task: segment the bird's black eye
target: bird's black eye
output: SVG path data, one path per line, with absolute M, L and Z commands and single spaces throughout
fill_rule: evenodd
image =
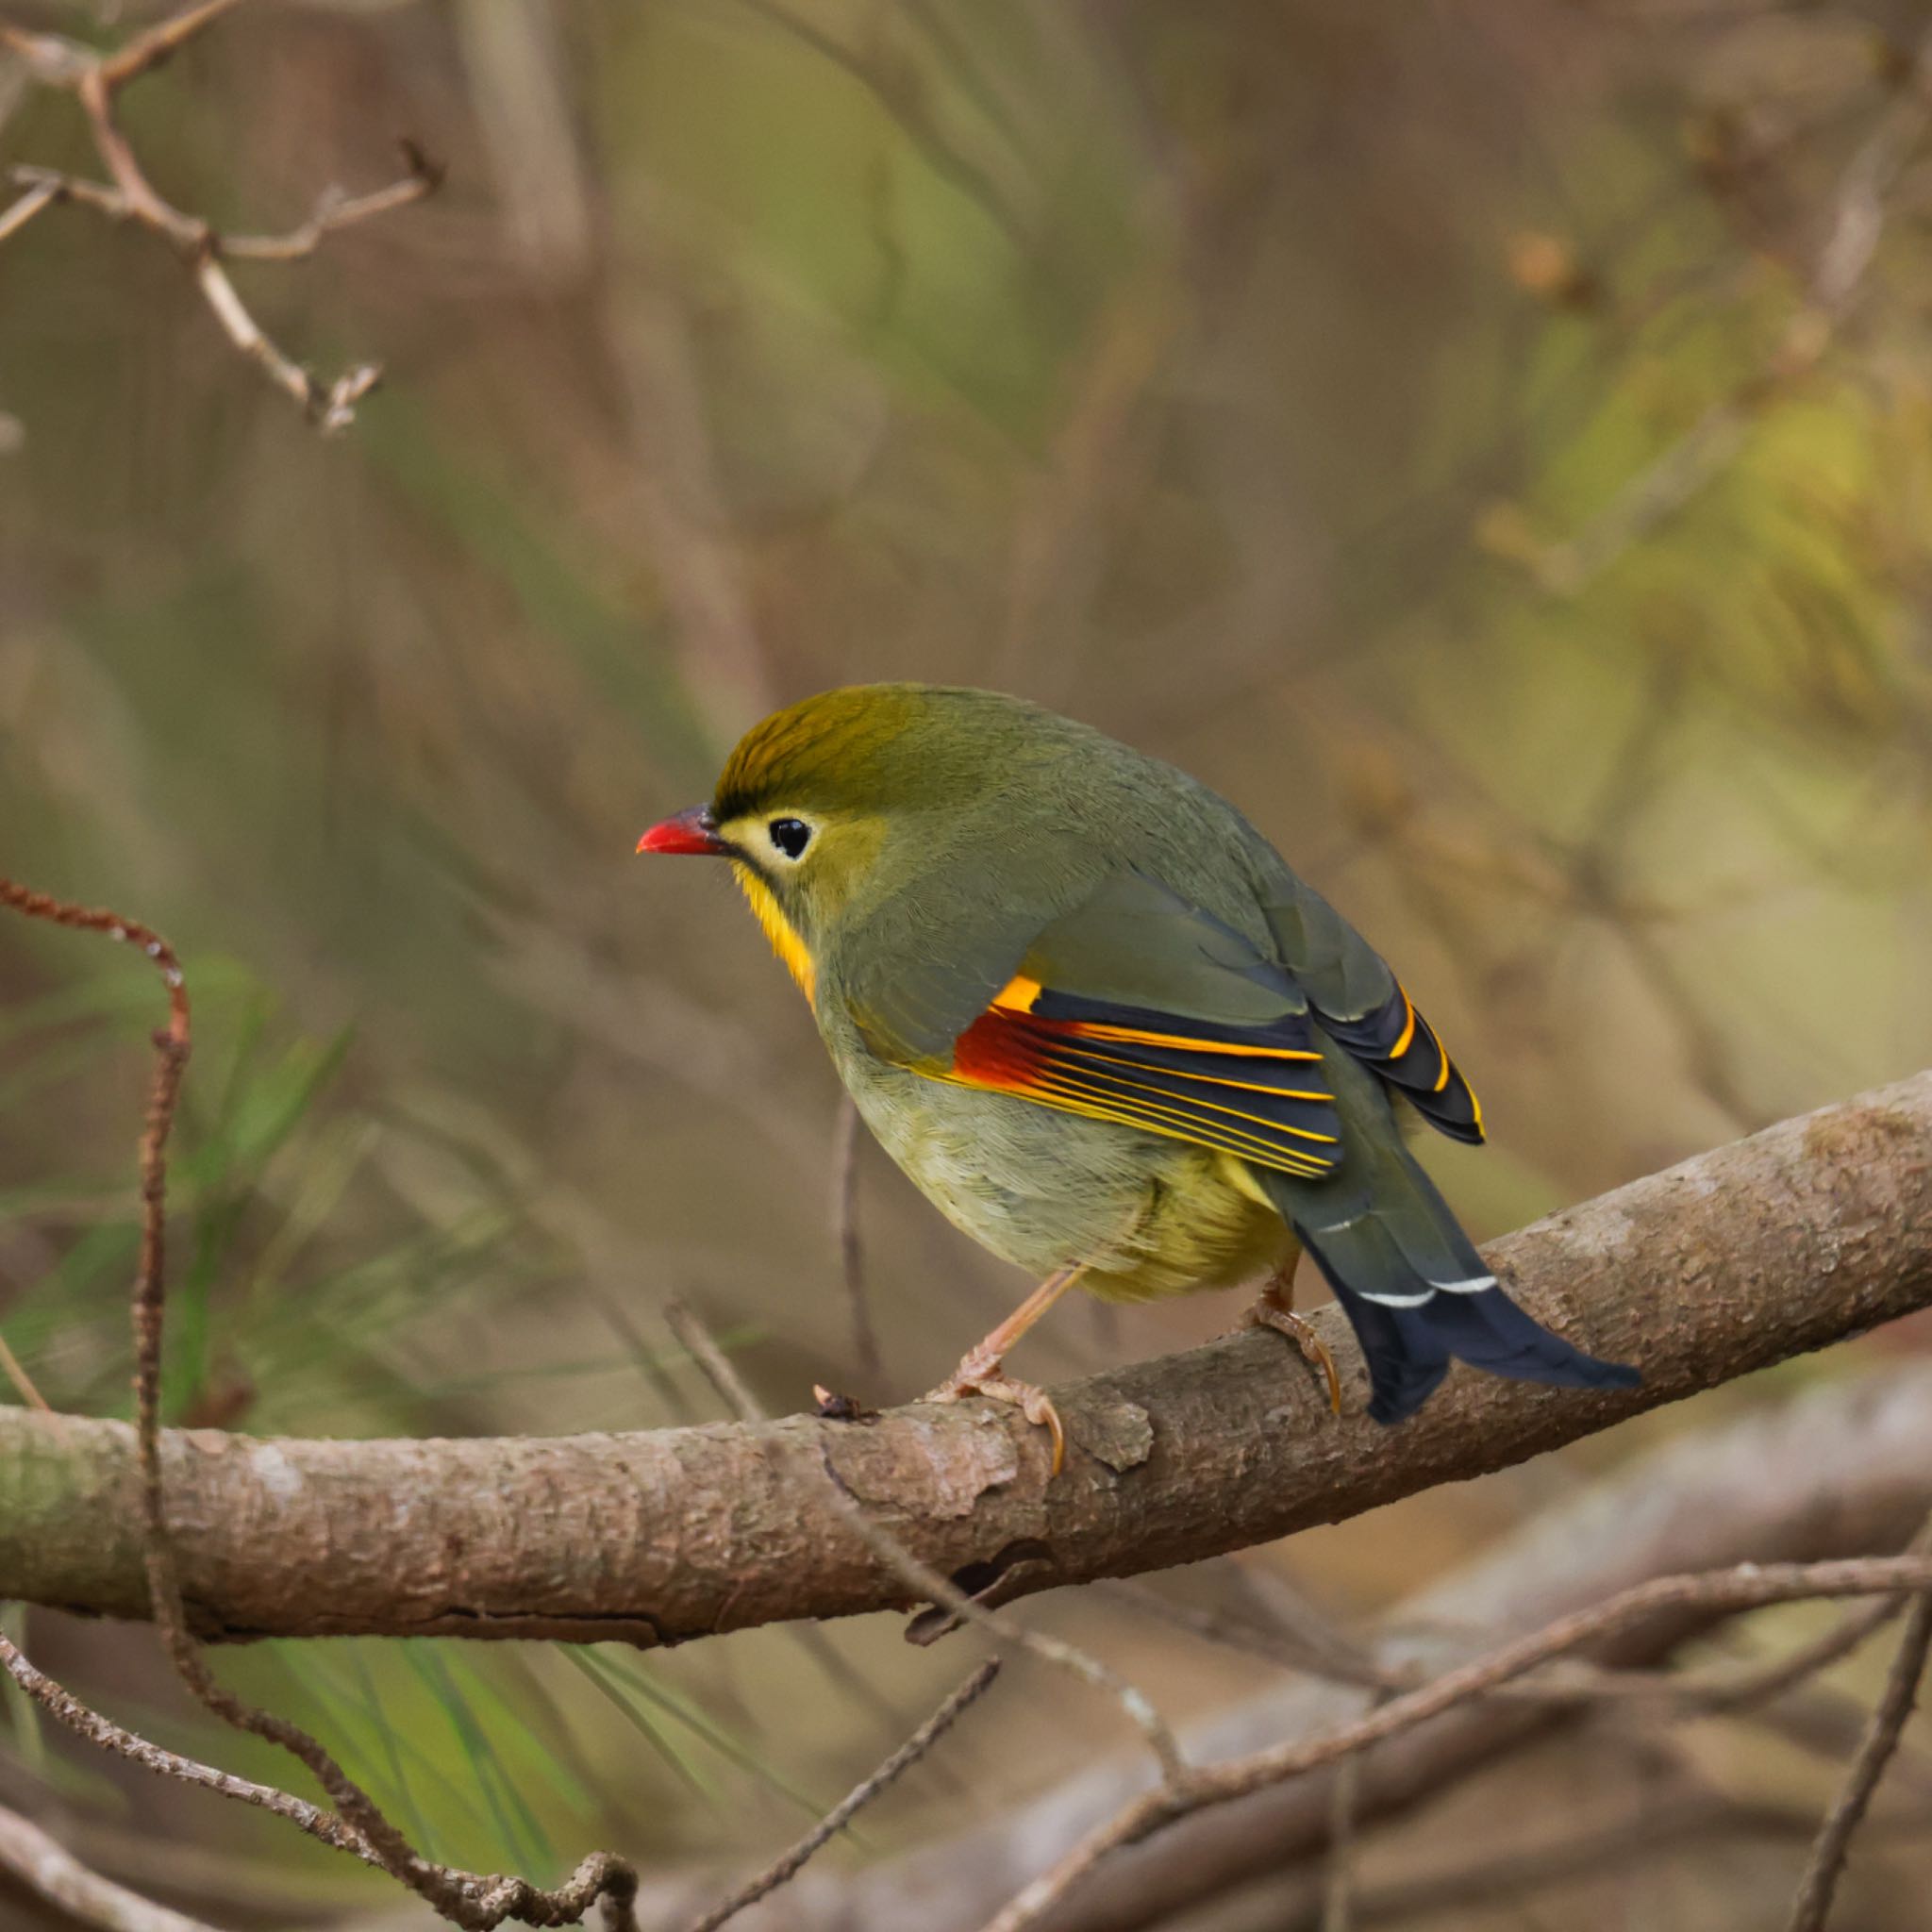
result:
M 772 843 L 788 858 L 795 860 L 801 857 L 812 836 L 811 827 L 803 821 L 794 817 L 780 817 L 770 822 L 768 831 Z

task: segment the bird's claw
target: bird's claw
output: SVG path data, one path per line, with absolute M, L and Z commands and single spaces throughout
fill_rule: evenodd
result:
M 1018 1407 L 1031 1424 L 1046 1427 L 1052 1437 L 1053 1452 L 1050 1475 L 1058 1475 L 1064 1466 L 1066 1441 L 1063 1424 L 1050 1396 L 1041 1387 L 1004 1375 L 998 1358 L 986 1359 L 976 1351 L 965 1357 L 952 1376 L 920 1399 L 929 1402 L 954 1402 L 975 1395 Z
M 1313 1324 L 1271 1294 L 1263 1293 L 1243 1313 L 1241 1326 L 1253 1328 L 1269 1328 L 1293 1341 L 1306 1360 L 1321 1372 L 1325 1384 L 1331 1412 L 1338 1417 L 1342 1413 L 1341 1383 L 1334 1357 Z
M 867 1407 L 858 1398 L 831 1391 L 823 1385 L 813 1384 L 815 1413 L 819 1419 L 845 1423 L 865 1423 L 876 1420 L 880 1411 Z

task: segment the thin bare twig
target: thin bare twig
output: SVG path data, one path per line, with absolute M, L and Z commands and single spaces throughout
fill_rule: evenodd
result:
M 1365 1749 L 1344 1757 L 1338 1767 L 1329 1796 L 1329 1831 L 1327 1856 L 1323 1879 L 1321 1932 L 1350 1932 L 1355 1923 L 1357 1884 L 1356 1851 L 1364 1764 L 1368 1753 Z M 1393 1687 L 1384 1686 L 1372 1692 L 1369 1707 L 1372 1711 L 1385 1705 L 1395 1693 Z
M 1768 1702 L 1816 1676 L 1864 1643 L 1905 1609 L 1907 1599 L 1902 1595 L 1859 1605 L 1842 1613 L 1826 1630 L 1787 1653 L 1757 1662 L 1721 1665 L 1683 1672 L 1607 1669 L 1582 1659 L 1562 1658 L 1516 1684 L 1503 1688 L 1505 1694 L 1566 1701 L 1574 1698 L 1639 1701 L 1668 1700 L 1680 1714 L 1730 1715 Z M 1927 1519 L 1905 1546 L 1903 1555 L 1932 1555 L 1932 1518 Z
M 407 172 L 390 185 L 354 197 L 334 187 L 325 191 L 306 223 L 277 235 L 225 235 L 220 239 L 220 254 L 228 260 L 291 262 L 309 258 L 330 234 L 409 206 L 436 189 L 444 177 L 444 170 L 408 138 L 399 142 Z
M 8 239 L 60 196 L 60 185 L 55 181 L 41 179 L 26 187 L 25 192 L 0 214 L 0 242 Z M 22 178 L 16 170 L 15 180 Z
M 883 1357 L 871 1315 L 864 1276 L 862 1245 L 858 1214 L 857 1182 L 860 1120 L 856 1104 L 849 1094 L 841 1094 L 834 1136 L 831 1225 L 848 1307 L 856 1366 L 861 1378 L 872 1383 L 883 1376 Z
M 663 1309 L 664 1318 L 723 1402 L 746 1423 L 764 1423 L 768 1415 L 702 1319 L 681 1298 L 675 1295 L 666 1299 Z M 853 1671 L 821 1627 L 802 1621 L 787 1633 L 846 1694 L 882 1718 L 897 1733 L 898 1715 L 862 1675 Z
M 767 1413 L 701 1318 L 680 1297 L 671 1296 L 664 1303 L 663 1312 L 667 1324 L 698 1365 L 720 1397 L 743 1422 L 759 1423 L 768 1420 Z
M 379 1867 L 381 1861 L 361 1838 L 329 1810 L 273 1787 L 248 1780 L 163 1748 L 117 1724 L 80 1701 L 31 1663 L 8 1639 L 0 1634 L 0 1667 L 38 1707 L 88 1743 L 135 1763 L 161 1776 L 210 1790 L 232 1800 L 275 1813 L 311 1837 Z
M 258 324 L 226 273 L 225 259 L 287 262 L 306 258 L 336 230 L 397 210 L 434 192 L 443 174 L 413 142 L 403 142 L 406 175 L 387 187 L 354 198 L 330 189 L 306 223 L 283 235 L 225 236 L 205 220 L 176 208 L 153 187 L 117 119 L 117 95 L 241 4 L 241 0 L 206 0 L 143 32 L 111 55 L 98 55 L 69 40 L 0 24 L 0 44 L 17 55 L 39 84 L 76 95 L 108 183 L 41 168 L 16 167 L 11 177 L 26 191 L 0 217 L 0 242 L 57 201 L 86 207 L 115 222 L 133 222 L 162 237 L 189 269 L 211 312 L 234 344 L 325 434 L 347 426 L 358 403 L 380 380 L 379 366 L 362 363 L 324 383 L 289 357 Z
M 1786 1655 L 1764 1662 L 1692 1674 L 1679 1694 L 1714 1715 L 1738 1710 L 1767 1701 L 1822 1672 L 1847 1656 L 1900 1614 L 1903 1599 L 1865 1603 L 1842 1614 L 1829 1629 Z M 1912 1547 L 1924 1550 L 1926 1541 L 1923 1534 Z
M 1357 1901 L 1360 1924 L 1381 1925 L 1409 1918 L 1440 1918 L 1443 1913 L 1507 1901 L 1516 1904 L 1537 1890 L 1608 1869 L 1626 1870 L 1637 1862 L 1665 1855 L 1696 1839 L 1733 1835 L 1782 1840 L 1801 1835 L 1809 1824 L 1795 1809 L 1767 1802 L 1744 1802 L 1714 1794 L 1694 1785 L 1669 1788 L 1652 1797 L 1632 1817 L 1551 1840 L 1522 1845 L 1377 1886 L 1364 1886 Z M 1277 1907 L 1266 1922 L 1270 1932 L 1313 1932 L 1313 1906 L 1291 1903 L 1285 1911 Z
M 198 4 L 154 25 L 100 64 L 103 84 L 116 91 L 164 63 L 185 43 L 242 4 L 242 0 L 203 0 Z
M 1845 1785 L 1820 1831 L 1789 1919 L 1789 1932 L 1824 1932 L 1853 1838 L 1866 1813 L 1913 1708 L 1932 1647 L 1932 1592 L 1914 1599 L 1880 1702 L 1874 1711 Z
M 1807 1564 L 1741 1565 L 1730 1570 L 1653 1579 L 1546 1626 L 1387 1703 L 1351 1724 L 1308 1740 L 1297 1740 L 1210 1766 L 1184 1769 L 1160 1788 L 1128 1804 L 1093 1830 L 988 1922 L 984 1932 L 1016 1932 L 1032 1925 L 1113 1852 L 1144 1840 L 1192 1813 L 1234 1800 L 1352 1756 L 1525 1674 L 1551 1658 L 1666 1610 L 1738 1611 L 1812 1597 L 1888 1594 L 1932 1588 L 1932 1557 L 1914 1555 Z
M 1559 1658 L 1515 1683 L 1498 1687 L 1497 1694 L 1529 1702 L 1669 1704 L 1679 1713 L 1726 1714 L 1765 1703 L 1829 1668 L 1899 1616 L 1907 1599 L 1866 1602 L 1843 1613 L 1830 1627 L 1793 1650 L 1766 1659 L 1681 1671 L 1608 1667 L 1575 1658 Z M 1282 1587 L 1288 1620 L 1280 1629 L 1264 1627 L 1246 1616 L 1176 1603 L 1138 1579 L 1114 1579 L 1104 1586 L 1108 1593 L 1203 1641 L 1265 1659 L 1282 1669 L 1384 1693 L 1416 1689 L 1430 1679 L 1424 1666 L 1413 1661 L 1385 1662 L 1371 1644 L 1355 1642 L 1271 1576 L 1242 1576 L 1250 1589 Z M 1932 1524 L 1926 1524 L 1907 1547 L 1907 1553 L 1932 1551 Z
M 37 1387 L 4 1337 L 0 1335 L 0 1373 L 11 1385 L 26 1406 L 48 1415 L 53 1413 L 51 1406 Z
M 1339 1767 L 1330 1793 L 1329 1842 L 1323 1881 L 1321 1932 L 1350 1932 L 1355 1921 L 1357 1815 L 1364 1753 L 1345 1758 Z
M 859 1812 L 926 1755 L 963 1712 L 988 1690 L 1002 1667 L 999 1657 L 987 1658 L 903 1744 L 779 1858 L 751 1881 L 691 1924 L 686 1932 L 713 1932 L 746 1908 L 784 1885 Z
M 856 1532 L 908 1586 L 955 1616 L 981 1625 L 998 1640 L 1020 1646 L 1110 1697 L 1141 1733 L 1160 1768 L 1165 1782 L 1186 1775 L 1186 1761 L 1173 1731 L 1146 1693 L 1103 1660 L 1073 1644 L 1021 1624 L 966 1592 L 915 1557 L 870 1517 L 842 1483 L 827 1456 L 822 1464 L 836 1494 L 836 1506 Z
M 1214 1644 L 1264 1659 L 1285 1670 L 1371 1689 L 1408 1687 L 1408 1678 L 1384 1668 L 1366 1648 L 1354 1642 L 1288 1591 L 1280 1627 L 1266 1626 L 1248 1617 L 1217 1607 L 1204 1608 L 1175 1602 L 1138 1579 L 1113 1579 L 1104 1586 L 1108 1592 L 1140 1611 Z M 1245 1579 L 1253 1589 L 1256 1579 Z

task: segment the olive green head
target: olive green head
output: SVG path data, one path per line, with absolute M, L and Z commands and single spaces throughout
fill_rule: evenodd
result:
M 808 948 L 846 912 L 906 865 L 932 861 L 986 824 L 991 809 L 1072 737 L 1104 743 L 1095 735 L 1020 699 L 977 690 L 899 683 L 843 688 L 821 693 L 768 717 L 745 735 L 726 761 L 711 802 L 654 826 L 640 843 L 640 851 L 706 853 L 731 858 L 760 918 L 796 974 L 805 977 L 780 934 L 785 927 Z

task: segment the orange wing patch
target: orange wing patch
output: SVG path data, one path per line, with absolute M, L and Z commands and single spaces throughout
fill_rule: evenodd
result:
M 1065 995 L 1023 976 L 1014 978 L 958 1039 L 948 1077 L 961 1084 L 1019 1094 L 1041 1104 L 1226 1152 L 1254 1164 L 1311 1179 L 1329 1173 L 1341 1158 L 1340 1125 L 1306 1015 L 1292 1014 L 1260 1026 L 1225 1025 Z

